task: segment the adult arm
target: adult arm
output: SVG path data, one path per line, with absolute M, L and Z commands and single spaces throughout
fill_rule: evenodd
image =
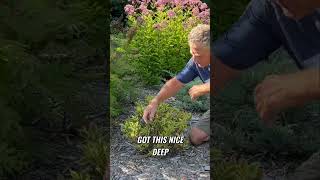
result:
M 161 103 L 167 99 L 175 95 L 184 85 L 185 84 L 192 81 L 197 75 L 194 69 L 193 64 L 193 60 L 192 62 L 191 58 L 185 67 L 181 72 L 177 74 L 177 76 L 173 78 L 166 82 L 159 92 L 156 97 L 154 97 L 146 108 L 145 108 L 143 116 L 144 121 L 148 123 L 152 121 L 156 113 L 157 108 L 159 105 Z
M 151 101 L 144 111 L 143 118 L 146 122 L 148 122 L 152 121 L 155 115 L 158 105 L 167 99 L 175 95 L 184 85 L 183 83 L 176 79 L 178 78 L 175 77 L 173 78 L 166 82 L 159 92 Z

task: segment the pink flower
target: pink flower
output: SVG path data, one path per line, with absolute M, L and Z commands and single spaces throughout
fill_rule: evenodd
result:
M 198 7 L 194 7 L 192 10 L 193 17 L 194 16 L 198 16 L 199 14 L 199 8 Z
M 204 10 L 208 8 L 207 4 L 206 3 L 202 3 L 200 7 L 200 10 Z
M 142 0 L 141 2 L 141 6 L 142 5 L 148 6 L 151 1 L 152 0 Z
M 129 4 L 124 7 L 125 12 L 129 15 L 133 15 L 135 13 L 135 9 L 134 6 L 133 6 Z
M 157 10 L 160 11 L 164 10 L 164 5 L 159 5 L 161 6 L 157 6 Z
M 149 12 L 146 6 L 142 4 L 141 4 L 139 8 L 141 11 L 141 13 L 145 15 L 149 13 Z
M 140 3 L 139 2 L 139 0 L 129 0 L 129 2 L 133 5 Z
M 182 0 L 174 0 L 173 2 L 175 6 L 181 6 L 182 4 Z
M 157 24 L 154 24 L 153 27 L 155 29 L 160 30 L 161 26 L 158 22 Z
M 157 0 L 156 4 L 155 2 L 156 6 L 165 6 L 168 2 L 169 4 L 170 0 Z
M 203 20 L 203 23 L 206 24 L 210 24 L 210 18 Z
M 201 13 L 198 14 L 198 17 L 201 19 L 210 18 L 210 14 L 209 9 L 205 9 L 207 10 L 201 12 Z
M 184 6 L 188 4 L 188 0 L 181 0 L 182 2 L 182 6 Z
M 198 14 L 198 18 L 203 22 L 206 24 L 208 24 L 210 21 L 209 22 L 210 18 L 210 14 L 209 9 L 204 10 L 206 11 L 202 11 L 202 12 Z
M 162 30 L 160 29 L 164 28 L 168 26 L 168 22 L 166 21 L 162 21 L 161 23 L 157 23 L 153 25 L 153 28 L 157 30 Z
M 148 4 L 152 1 L 150 0 L 144 0 L 141 2 Z
M 169 10 L 168 13 L 169 18 L 173 18 L 175 16 L 175 12 L 173 10 Z
M 196 4 L 201 3 L 201 1 L 199 0 L 189 0 L 189 4 L 192 5 L 198 5 Z

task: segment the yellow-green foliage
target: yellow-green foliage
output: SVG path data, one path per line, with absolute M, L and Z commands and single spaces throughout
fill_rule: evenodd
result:
M 184 138 L 183 144 L 173 144 L 169 143 L 163 144 L 152 144 L 152 142 L 143 144 L 138 144 L 136 139 L 140 136 L 160 136 L 164 137 L 177 136 L 183 136 L 183 133 L 187 127 L 187 122 L 192 118 L 191 114 L 173 107 L 168 104 L 163 103 L 158 106 L 157 112 L 154 119 L 151 123 L 146 124 L 142 124 L 140 121 L 143 115 L 143 112 L 147 102 L 149 102 L 150 98 L 149 96 L 146 102 L 142 102 L 137 103 L 136 110 L 135 114 L 129 118 L 125 122 L 123 131 L 126 137 L 130 139 L 136 146 L 139 152 L 151 154 L 153 149 L 158 148 L 166 148 L 170 149 L 170 154 L 177 151 L 182 150 L 187 147 L 189 143 L 187 137 Z
M 212 149 L 210 152 L 210 157 L 213 168 L 212 179 L 223 180 L 260 180 L 262 177 L 262 171 L 258 164 L 254 163 L 249 163 L 241 160 L 239 161 L 232 160 L 226 161 L 225 158 L 220 150 L 216 149 Z
M 108 166 L 109 158 L 109 138 L 107 138 L 106 130 L 100 127 L 99 128 L 95 125 L 91 125 L 90 127 L 81 130 L 81 135 L 83 136 L 84 140 L 81 146 L 83 156 L 80 161 L 82 167 L 75 170 L 70 170 L 71 180 L 81 180 L 102 179 L 105 175 L 105 171 Z
M 85 164 L 90 166 L 94 170 L 89 174 L 94 174 L 100 178 L 104 177 L 105 170 L 107 166 L 109 157 L 109 143 L 108 139 L 105 134 L 105 132 L 98 128 L 94 126 L 86 130 L 83 130 L 83 135 L 85 139 L 83 146 L 82 145 L 83 155 L 82 162 Z
M 71 177 L 71 180 L 91 180 L 90 175 L 87 175 L 89 174 L 73 171 L 71 169 L 70 173 Z
M 145 83 L 155 85 L 160 83 L 161 78 L 164 74 L 164 70 L 176 73 L 180 71 L 184 66 L 186 62 L 190 59 L 190 55 L 188 43 L 188 35 L 191 29 L 200 21 L 194 17 L 190 18 L 192 12 L 175 9 L 176 13 L 175 18 L 169 18 L 167 11 L 156 11 L 148 15 L 144 15 L 138 16 L 143 20 L 143 24 L 141 26 L 140 21 L 131 16 L 128 17 L 129 21 L 129 26 L 136 29 L 135 35 L 127 48 L 128 50 L 128 58 L 136 71 Z M 190 25 L 183 25 L 188 23 Z

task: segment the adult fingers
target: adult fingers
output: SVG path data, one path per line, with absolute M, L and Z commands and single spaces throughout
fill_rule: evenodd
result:
M 152 118 L 152 114 L 153 108 L 149 105 L 148 105 L 144 112 L 143 117 L 143 118 L 145 121 L 147 123 L 152 120 L 153 116 Z
M 191 97 L 191 100 L 194 101 L 198 98 L 198 95 L 197 97 L 194 93 Z
M 194 93 L 195 89 L 194 87 L 191 87 L 188 92 L 190 95 Z
M 148 122 L 149 120 L 149 114 L 150 112 L 148 108 L 144 110 L 143 118 L 145 122 Z
M 278 79 L 279 75 L 270 75 L 266 77 L 265 78 L 262 82 L 257 85 L 254 91 L 255 95 L 259 94 L 259 93 L 267 88 L 272 87 L 273 87 L 273 86 L 277 81 L 277 77 Z
M 274 108 L 273 107 L 272 103 L 269 102 L 270 100 L 271 99 L 267 99 L 262 102 L 260 102 L 257 106 L 257 110 L 259 114 L 260 117 L 267 126 L 270 127 L 272 126 L 274 121 L 277 119 L 277 115 L 279 111 L 278 109 Z
M 152 121 L 153 120 L 155 116 L 156 110 L 152 109 L 150 112 L 149 116 L 149 120 Z

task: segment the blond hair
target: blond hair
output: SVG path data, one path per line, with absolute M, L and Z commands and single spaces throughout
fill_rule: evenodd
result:
M 205 24 L 198 24 L 197 26 L 192 29 L 188 36 L 188 42 L 191 43 L 199 43 L 203 45 L 203 47 L 211 48 L 210 47 L 210 26 Z

